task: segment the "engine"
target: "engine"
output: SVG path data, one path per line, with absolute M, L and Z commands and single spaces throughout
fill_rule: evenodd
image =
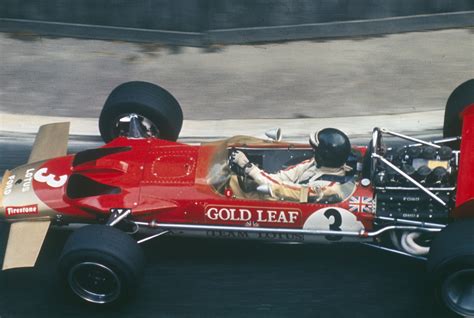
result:
M 376 212 L 378 216 L 384 216 L 394 218 L 412 219 L 432 222 L 438 220 L 447 218 L 450 210 L 454 203 L 455 187 L 457 172 L 457 159 L 458 153 L 446 146 L 436 148 L 429 146 L 407 146 L 399 148 L 394 148 L 387 150 L 383 157 L 388 160 L 406 175 L 416 181 L 447 204 L 444 206 L 431 197 L 402 174 L 382 162 L 378 162 L 373 179 L 376 190 Z

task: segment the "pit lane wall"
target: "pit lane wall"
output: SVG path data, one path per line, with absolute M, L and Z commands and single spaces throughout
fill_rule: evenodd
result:
M 132 1 L 114 0 L 77 0 L 73 1 L 55 0 L 1 0 L 0 5 L 0 31 L 15 32 L 32 32 L 50 35 L 122 40 L 163 42 L 168 44 L 203 46 L 215 43 L 225 44 L 335 37 L 360 36 L 444 28 L 474 26 L 474 1 L 470 0 L 314 0 L 139 0 Z

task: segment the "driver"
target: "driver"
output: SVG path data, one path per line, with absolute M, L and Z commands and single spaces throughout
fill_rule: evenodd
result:
M 325 128 L 310 135 L 310 144 L 314 151 L 314 158 L 303 161 L 298 164 L 272 174 L 265 172 L 249 161 L 245 154 L 240 151 L 234 152 L 231 157 L 231 161 L 244 170 L 244 173 L 251 177 L 258 185 L 258 191 L 267 195 L 274 199 L 279 199 L 302 202 L 313 201 L 317 201 L 332 196 L 336 196 L 336 200 L 342 200 L 342 194 L 340 190 L 340 184 L 336 181 L 338 178 L 333 176 L 345 176 L 346 172 L 352 169 L 345 164 L 351 151 L 351 146 L 348 137 L 340 130 L 333 128 Z M 232 191 L 239 197 L 254 199 L 261 198 L 260 193 L 246 193 L 241 190 L 236 178 L 232 178 L 230 184 Z

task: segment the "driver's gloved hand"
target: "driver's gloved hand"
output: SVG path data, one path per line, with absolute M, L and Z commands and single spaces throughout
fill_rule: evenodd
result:
M 249 162 L 249 161 L 245 154 L 241 151 L 237 150 L 238 151 L 233 152 L 232 157 L 232 161 L 241 168 L 245 168 L 245 167 Z
M 241 151 L 237 150 L 238 151 L 234 151 L 231 156 L 231 161 L 238 166 L 243 169 L 243 170 L 247 175 L 253 166 L 253 164 L 249 162 L 249 161 L 245 154 Z
M 241 168 L 244 169 L 249 162 L 249 161 L 245 154 L 241 151 L 237 150 L 232 153 L 231 158 L 232 162 Z

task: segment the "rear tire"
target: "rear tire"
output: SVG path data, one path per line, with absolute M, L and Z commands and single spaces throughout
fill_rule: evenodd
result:
M 474 316 L 474 220 L 470 219 L 456 221 L 449 225 L 436 236 L 430 249 L 427 266 L 429 274 L 432 280 L 437 298 L 449 310 L 463 316 Z
M 102 225 L 88 225 L 73 232 L 66 243 L 59 261 L 59 269 L 60 279 L 73 294 L 87 302 L 98 304 L 113 304 L 128 296 L 133 294 L 138 285 L 142 275 L 144 264 L 144 255 L 139 245 L 130 236 L 115 228 Z
M 173 141 L 177 141 L 183 122 L 183 114 L 180 106 L 178 102 L 168 91 L 161 87 L 151 83 L 138 81 L 134 81 L 121 84 L 112 91 L 105 103 L 99 118 L 99 127 L 102 139 L 107 143 L 121 135 L 119 124 L 120 120 L 128 116 L 133 113 L 138 115 L 142 123 L 145 121 L 154 125 L 150 131 L 151 136 L 158 137 L 162 139 Z
M 461 135 L 462 121 L 460 115 L 465 108 L 474 102 L 474 79 L 470 79 L 460 85 L 452 92 L 447 101 L 445 112 L 443 131 L 443 134 L 445 138 L 460 136 Z

